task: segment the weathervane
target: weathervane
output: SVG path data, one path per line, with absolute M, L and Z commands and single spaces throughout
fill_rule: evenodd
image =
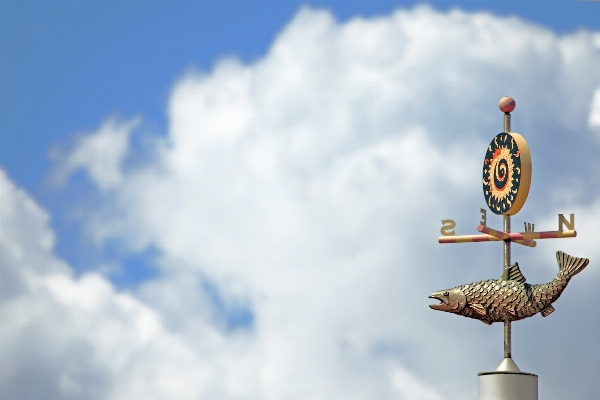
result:
M 538 400 L 537 375 L 521 372 L 512 359 L 511 344 L 511 322 L 523 319 L 539 313 L 545 318 L 554 311 L 552 303 L 558 299 L 572 277 L 584 269 L 589 263 L 588 259 L 571 256 L 561 251 L 556 251 L 559 273 L 550 283 L 535 285 L 528 284 L 517 263 L 511 264 L 511 242 L 530 247 L 536 247 L 535 239 L 570 238 L 576 237 L 574 214 L 570 214 L 568 222 L 562 213 L 558 215 L 558 231 L 535 232 L 533 224 L 524 223 L 524 233 L 511 232 L 511 217 L 520 211 L 527 198 L 531 181 L 532 167 L 529 148 L 523 136 L 511 131 L 511 113 L 515 108 L 515 100 L 505 95 L 499 102 L 499 108 L 504 114 L 504 131 L 495 136 L 488 147 L 484 160 L 482 181 L 485 200 L 490 210 L 495 214 L 503 216 L 503 231 L 487 227 L 487 214 L 485 209 L 480 209 L 482 218 L 477 230 L 482 234 L 476 235 L 455 236 L 456 222 L 450 219 L 442 220 L 440 243 L 453 243 L 503 241 L 504 268 L 501 278 L 467 284 L 433 293 L 428 297 L 439 300 L 440 304 L 431 304 L 430 308 L 480 320 L 489 326 L 495 322 L 504 322 L 504 358 L 495 371 L 479 373 L 479 400 Z

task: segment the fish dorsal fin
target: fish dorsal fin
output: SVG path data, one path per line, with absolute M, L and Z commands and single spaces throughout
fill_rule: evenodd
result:
M 526 282 L 526 278 L 525 278 L 520 270 L 518 263 L 515 263 L 505 268 L 503 276 L 503 279 L 508 280 L 512 280 L 520 283 L 524 283 Z

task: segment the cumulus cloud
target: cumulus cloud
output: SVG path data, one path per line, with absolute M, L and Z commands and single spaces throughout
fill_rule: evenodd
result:
M 588 120 L 590 127 L 600 129 L 600 87 L 595 91 L 593 100 L 590 108 L 590 112 Z
M 197 398 L 211 375 L 211 367 L 181 339 L 164 328 L 161 315 L 130 294 L 120 293 L 102 276 L 93 273 L 74 279 L 71 269 L 53 254 L 53 234 L 48 225 L 48 215 L 30 197 L 11 182 L 4 171 L 0 169 L 0 190 L 2 197 L 0 212 L 1 297 L 0 301 L 2 332 L 2 343 L 0 347 L 0 387 L 3 397 L 14 399 L 70 399 Z M 203 346 L 216 345 L 206 334 Z
M 591 181 L 597 148 L 589 116 L 594 92 L 600 86 L 600 54 L 593 34 L 583 31 L 563 37 L 515 18 L 499 18 L 485 13 L 438 12 L 424 6 L 373 19 L 357 18 L 341 24 L 325 11 L 303 9 L 277 37 L 267 55 L 249 65 L 230 58 L 217 63 L 211 72 L 190 72 L 172 88 L 167 138 L 156 139 L 155 159 L 129 170 L 122 169 L 128 135 L 135 123 L 110 121 L 82 141 L 57 168 L 65 176 L 82 167 L 105 196 L 105 203 L 83 221 L 98 240 L 120 240 L 134 251 L 155 248 L 161 253 L 159 278 L 141 284 L 132 294 L 118 293 L 107 280 L 94 274 L 75 280 L 64 265 L 57 277 L 30 272 L 75 333 L 53 334 L 63 347 L 41 344 L 47 365 L 55 364 L 45 385 L 66 381 L 54 397 L 85 387 L 86 379 L 97 382 L 97 398 L 427 399 L 476 398 L 476 372 L 495 368 L 501 358 L 502 328 L 429 310 L 427 294 L 446 287 L 501 275 L 501 249 L 493 244 L 438 246 L 440 219 L 456 218 L 458 233 L 472 233 L 483 207 L 480 178 L 484 148 L 503 126 L 496 103 L 504 94 L 517 98 L 512 128 L 528 138 L 534 161 L 534 184 L 522 218 L 546 219 L 559 205 L 579 209 L 583 218 L 597 219 L 598 207 L 586 207 L 580 199 L 600 197 L 593 185 L 582 185 L 577 198 L 559 194 Z M 593 303 L 592 290 L 600 275 L 574 280 L 552 317 L 536 318 L 514 324 L 514 359 L 525 370 L 542 375 L 541 396 L 548 399 L 588 398 L 598 391 L 593 372 L 599 369 L 600 350 L 591 332 L 598 328 L 579 305 Z M 515 249 L 514 257 L 523 257 L 526 276 L 551 280 L 540 264 L 540 249 Z M 253 318 L 232 329 L 218 315 L 229 307 L 247 309 Z M 594 241 L 575 239 L 579 255 L 595 254 Z M 65 364 L 68 338 L 80 338 L 71 354 L 79 356 Z M 106 323 L 102 330 L 80 319 L 92 315 Z M 57 324 L 49 318 L 37 332 L 57 332 Z M 29 290 L 15 297 L 18 301 L 39 303 Z M 69 374 L 69 365 L 81 365 L 85 375 Z M 103 138 L 119 137 L 116 151 Z M 6 321 L 16 333 L 21 326 L 15 318 Z M 18 376 L 26 377 L 25 367 L 14 367 Z M 35 312 L 22 312 L 33 325 Z M 50 244 L 43 248 L 48 260 L 52 259 Z M 15 394 L 23 382 L 12 378 Z M 27 358 L 16 350 L 7 357 Z
M 107 120 L 99 130 L 93 133 L 79 136 L 73 150 L 69 152 L 67 156 L 62 159 L 59 167 L 55 169 L 52 178 L 56 183 L 61 184 L 71 175 L 80 169 L 84 170 L 89 177 L 100 189 L 105 190 L 115 186 L 121 183 L 123 162 L 129 147 L 129 138 L 134 128 L 142 121 L 138 118 L 126 122 L 122 122 L 113 117 Z

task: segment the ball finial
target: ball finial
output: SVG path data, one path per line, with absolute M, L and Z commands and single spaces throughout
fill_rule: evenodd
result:
M 509 113 L 513 111 L 515 109 L 516 105 L 515 101 L 512 97 L 508 96 L 503 96 L 500 100 L 498 105 L 500 110 L 505 113 Z

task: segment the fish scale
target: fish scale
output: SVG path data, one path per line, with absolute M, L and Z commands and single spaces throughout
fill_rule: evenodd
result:
M 495 322 L 512 321 L 523 319 L 541 312 L 544 317 L 553 312 L 552 303 L 558 299 L 566 287 L 572 277 L 585 268 L 589 264 L 589 259 L 573 257 L 559 250 L 556 254 L 559 267 L 559 271 L 556 277 L 550 282 L 543 284 L 531 285 L 526 283 L 518 264 L 511 265 L 507 274 L 511 279 L 507 280 L 502 278 L 494 280 L 487 280 L 467 284 L 443 291 L 436 292 L 428 297 L 440 300 L 442 304 L 430 305 L 431 308 L 449 312 L 480 320 L 487 324 L 491 324 Z

